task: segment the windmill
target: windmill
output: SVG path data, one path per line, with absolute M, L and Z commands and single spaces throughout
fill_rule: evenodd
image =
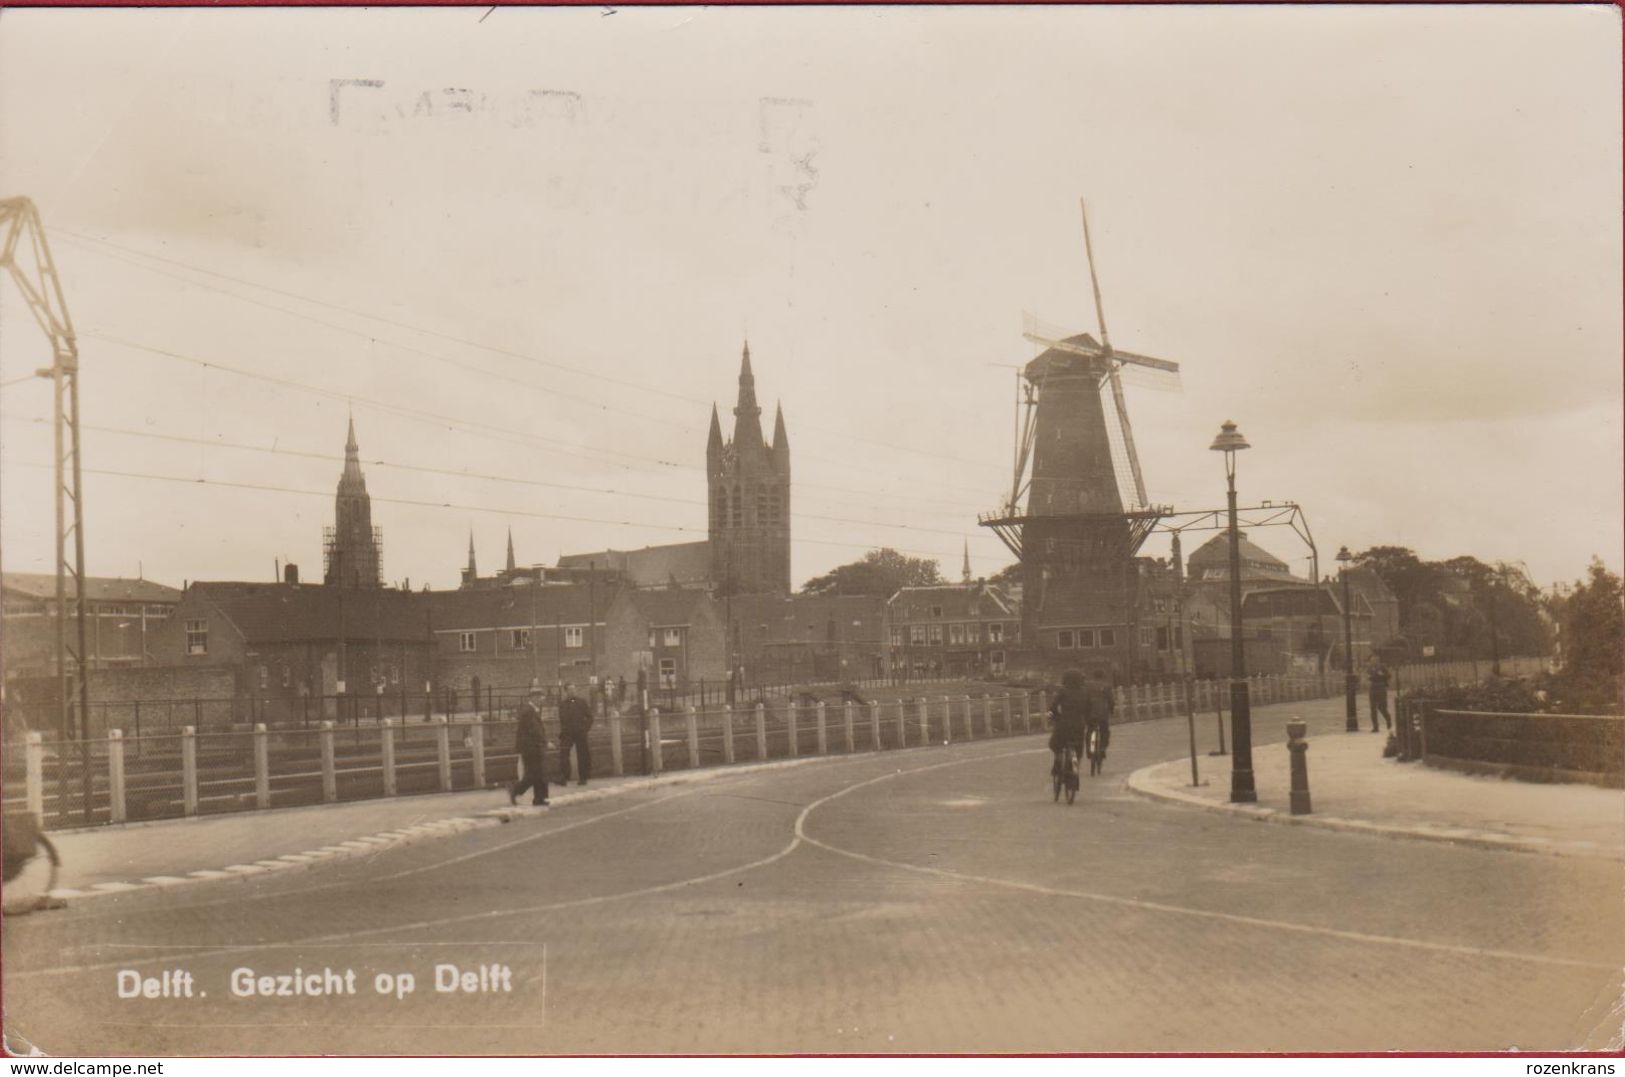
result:
M 1048 641 L 1087 638 L 1113 650 L 1132 648 L 1127 629 L 1135 620 L 1134 556 L 1158 521 L 1172 510 L 1149 502 L 1128 416 L 1123 386 L 1124 375 L 1157 388 L 1178 386 L 1178 363 L 1114 348 L 1107 333 L 1086 208 L 1082 223 L 1100 339 L 1085 333 L 1067 335 L 1025 315 L 1023 337 L 1045 349 L 1021 370 L 1018 381 L 1016 450 L 1010 494 L 1000 511 L 983 516 L 979 522 L 993 530 L 1022 561 L 1024 642 L 1045 647 Z

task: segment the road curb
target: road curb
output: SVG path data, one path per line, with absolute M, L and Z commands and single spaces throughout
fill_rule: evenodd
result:
M 736 774 L 748 774 L 868 756 L 900 754 L 938 746 L 930 745 L 794 758 L 682 770 L 652 776 L 612 779 L 616 784 L 554 795 L 549 807 L 505 806 L 471 813 L 463 812 L 440 819 L 333 842 L 310 850 L 263 859 L 249 858 L 242 862 L 175 875 L 152 875 L 140 879 L 99 882 L 80 888 L 55 888 L 46 897 L 77 900 L 152 889 L 172 890 L 187 884 L 236 880 L 374 854 L 382 850 L 540 816 L 554 809 L 665 787 L 709 781 Z M 152 827 L 164 825 L 193 826 L 205 821 L 193 818 L 143 824 Z M 505 788 L 497 785 L 489 791 L 499 797 Z
M 1522 837 L 1475 829 L 1424 823 L 1396 824 L 1313 814 L 1295 815 L 1277 808 L 1220 802 L 1159 783 L 1152 775 L 1163 768 L 1183 767 L 1187 761 L 1181 759 L 1145 766 L 1128 775 L 1127 786 L 1130 791 L 1148 799 L 1173 803 L 1260 822 L 1308 826 L 1337 831 L 1404 839 L 1422 840 L 1558 856 L 1579 856 L 1625 861 L 1625 851 L 1615 850 L 1587 841 L 1561 842 L 1535 837 Z

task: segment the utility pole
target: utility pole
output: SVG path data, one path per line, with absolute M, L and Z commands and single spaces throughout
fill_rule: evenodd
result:
M 27 197 L 0 199 L 0 261 L 24 296 L 33 317 L 52 345 L 52 365 L 35 373 L 53 381 L 54 486 L 56 531 L 56 658 L 61 734 L 79 739 L 83 812 L 87 822 L 92 815 L 89 743 L 89 666 L 87 661 L 82 478 L 79 425 L 79 362 L 76 337 L 55 266 L 36 207 Z M 68 598 L 70 577 L 75 608 L 76 648 L 69 643 Z M 31 266 L 18 265 L 17 252 L 24 239 L 33 256 Z M 70 538 L 74 549 L 71 564 L 68 555 Z M 76 721 L 74 717 L 74 696 L 78 703 Z

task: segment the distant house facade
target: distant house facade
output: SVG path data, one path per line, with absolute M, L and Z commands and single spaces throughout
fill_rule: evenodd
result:
M 171 618 L 183 594 L 179 589 L 140 579 L 86 577 L 86 659 L 92 670 L 144 665 L 151 661 L 150 642 L 154 632 Z M 4 619 L 5 678 L 45 676 L 55 672 L 57 639 L 56 576 L 51 574 L 6 573 L 0 579 L 0 614 Z M 69 646 L 77 648 L 77 624 L 73 604 L 77 596 L 69 583 Z
M 984 582 L 901 588 L 887 600 L 885 608 L 886 656 L 889 672 L 899 676 L 1002 676 L 1006 672 L 1010 651 L 1021 646 L 1021 613 L 1001 590 Z M 1075 638 L 1066 641 L 1071 651 Z
M 733 627 L 734 648 L 746 683 L 829 682 L 868 679 L 885 675 L 885 597 L 877 595 L 758 594 L 737 596 L 720 602 Z

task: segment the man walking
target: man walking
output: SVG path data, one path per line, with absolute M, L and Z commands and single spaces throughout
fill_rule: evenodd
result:
M 532 805 L 548 806 L 548 784 L 545 774 L 545 736 L 539 706 L 544 697 L 540 687 L 533 687 L 518 712 L 516 737 L 516 750 L 522 763 L 523 773 L 509 791 L 510 804 L 516 804 L 519 796 L 528 789 L 532 791 Z
M 593 722 L 592 706 L 575 693 L 574 686 L 567 682 L 563 687 L 558 709 L 560 728 L 560 782 L 567 784 L 570 772 L 570 748 L 575 747 L 578 767 L 578 785 L 586 785 L 590 776 L 590 751 L 588 743 L 588 733 Z
M 1380 732 L 1377 719 L 1379 712 L 1388 729 L 1393 729 L 1388 704 L 1389 672 L 1379 659 L 1373 655 L 1368 672 L 1370 714 L 1373 734 Z

